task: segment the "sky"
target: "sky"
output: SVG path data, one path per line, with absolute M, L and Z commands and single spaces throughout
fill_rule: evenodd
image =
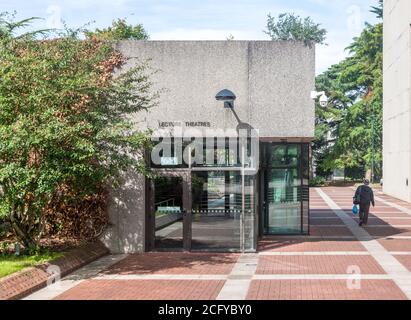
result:
M 199 0 L 71 0 L 67 1 L 57 0 L 0 0 L 0 12 L 6 11 L 11 12 L 16 11 L 18 19 L 36 16 L 42 18 L 32 28 L 62 28 L 62 20 L 67 26 L 75 28 L 83 26 L 89 23 L 88 28 L 92 29 L 105 27 L 111 24 L 112 20 L 119 18 L 126 18 L 128 22 L 133 24 L 142 23 L 149 34 L 151 40 L 226 40 L 230 35 L 234 36 L 234 40 L 270 40 L 264 32 L 268 14 L 275 16 L 281 13 L 288 12 L 297 14 L 303 17 L 310 16 L 316 23 L 320 23 L 328 32 L 326 45 L 318 45 L 316 53 L 316 74 L 321 73 L 333 64 L 337 63 L 347 56 L 345 49 L 351 42 L 353 38 L 359 35 L 364 26 L 365 22 L 373 23 L 377 21 L 374 14 L 369 12 L 370 7 L 377 4 L 378 0 Z

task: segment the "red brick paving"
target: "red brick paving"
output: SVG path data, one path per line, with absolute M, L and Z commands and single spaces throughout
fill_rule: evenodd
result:
M 378 239 L 379 243 L 387 250 L 393 252 L 411 252 L 411 239 Z
M 411 256 L 407 255 L 402 256 L 400 255 L 396 255 L 395 258 L 411 272 Z
M 199 280 L 87 280 L 57 297 L 56 300 L 213 300 L 217 297 L 225 282 L 220 280 L 205 281 Z
M 347 255 L 316 256 L 302 255 L 260 256 L 256 273 L 261 275 L 312 274 L 347 274 L 347 268 L 354 265 L 359 266 L 363 274 L 384 275 L 384 271 L 371 255 L 350 255 L 349 252 L 365 252 L 365 248 L 355 239 L 343 239 L 353 234 L 313 189 L 310 196 L 311 217 L 332 219 L 311 219 L 311 237 L 265 237 L 259 244 L 259 252 L 347 252 Z M 216 298 L 225 282 L 221 280 L 202 281 L 198 280 L 88 280 L 61 295 L 58 299 L 166 299 L 177 300 L 198 299 L 211 300 Z M 335 300 L 347 299 L 351 300 L 374 299 L 386 300 L 391 299 L 405 299 L 405 296 L 392 280 L 362 280 L 362 290 L 349 290 L 345 280 L 258 280 L 252 281 L 247 299 L 288 300 L 294 299 Z M 183 253 L 150 253 L 142 255 L 132 255 L 103 273 L 108 274 L 157 274 L 172 275 L 176 274 L 187 275 L 229 275 L 240 255 L 235 254 Z M 399 226 L 411 225 L 411 219 L 390 219 L 390 217 L 400 217 L 407 218 L 411 216 L 377 201 L 377 207 L 372 209 L 372 217 L 381 217 L 385 219 L 371 219 L 366 230 L 378 240 L 388 251 L 411 252 L 411 240 L 387 240 L 383 237 L 411 235 L 411 228 Z M 331 188 L 323 189 L 350 217 L 357 218 L 351 214 L 353 190 L 346 188 Z M 411 269 L 411 256 L 395 256 L 407 268 Z M 394 203 L 401 203 L 389 197 L 383 198 Z
M 150 253 L 141 255 L 131 255 L 110 268 L 103 273 L 108 274 L 120 274 L 124 275 L 133 274 L 204 274 L 220 275 L 229 274 L 237 261 L 239 256 L 238 254 L 220 254 L 198 253 Z
M 411 220 L 409 219 L 411 218 L 410 216 L 404 213 L 399 212 L 383 213 L 377 213 L 373 212 L 375 213 L 370 213 L 369 217 L 372 218 L 380 219 L 381 220 L 386 221 L 390 219 L 395 218 L 393 223 L 390 223 L 395 225 L 395 221 L 399 219 L 397 218 L 402 218 L 402 220 L 408 220 L 410 224 Z M 354 218 L 358 218 L 358 215 L 353 215 L 351 211 L 352 209 L 348 210 L 344 210 L 350 217 Z
M 337 241 L 325 240 L 318 241 L 312 240 L 280 240 L 282 239 L 265 241 L 259 242 L 259 251 L 262 252 L 319 252 L 342 251 L 346 252 L 350 251 L 353 252 L 365 251 L 365 249 L 360 242 L 352 240 L 341 240 Z
M 368 226 L 364 227 L 365 230 L 372 236 L 376 237 L 405 236 L 411 236 L 411 228 L 401 227 L 402 228 L 393 227 L 388 225 L 386 226 L 377 228 Z
M 313 218 L 338 218 L 338 216 L 334 213 L 331 211 L 314 211 L 310 212 L 310 217 Z
M 359 267 L 362 274 L 385 274 L 384 270 L 381 267 L 371 256 L 301 256 L 261 256 L 257 268 L 256 274 L 339 274 L 348 274 L 348 268 L 354 265 Z
M 310 235 L 313 236 L 319 236 L 323 237 L 332 236 L 349 236 L 353 237 L 353 235 L 351 231 L 346 227 L 345 226 L 341 227 L 317 226 L 312 225 L 310 228 Z
M 336 217 L 337 218 L 327 219 L 311 219 L 311 226 L 331 226 L 336 225 L 341 226 L 345 226 L 343 222 L 340 218 Z
M 387 218 L 383 219 L 377 218 L 375 219 L 369 219 L 368 226 L 393 226 L 411 226 L 411 219 L 391 219 Z M 354 219 L 357 221 L 360 219 L 357 217 Z
M 410 218 L 410 216 L 393 207 L 386 205 L 379 201 L 376 201 L 376 207 L 371 209 L 370 217 L 374 217 L 378 219 L 370 219 L 368 226 L 364 228 L 370 235 L 379 238 L 398 236 L 411 236 L 411 228 L 406 226 L 411 225 L 411 220 L 403 219 L 405 220 L 389 219 L 389 217 L 402 218 Z M 358 217 L 351 214 L 352 202 L 352 196 L 355 191 L 345 188 L 324 188 L 324 191 L 341 207 L 353 218 L 358 222 Z M 404 228 L 400 226 L 404 224 Z
M 397 212 L 383 212 L 379 213 L 373 212 L 372 215 L 378 218 L 380 217 L 384 217 L 401 218 L 409 218 L 411 217 L 407 214 L 399 211 Z
M 256 280 L 251 283 L 247 298 L 249 300 L 405 300 L 406 297 L 393 281 L 387 280 L 361 280 L 361 290 L 350 290 L 347 285 L 347 281 L 343 280 Z

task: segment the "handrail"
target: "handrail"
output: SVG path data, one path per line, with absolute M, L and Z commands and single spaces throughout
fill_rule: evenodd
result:
M 168 205 L 170 201 L 172 202 L 172 206 L 174 206 L 175 202 L 175 198 L 171 198 L 171 199 L 166 200 L 153 204 L 156 206 L 158 206 L 165 203 L 166 204 Z

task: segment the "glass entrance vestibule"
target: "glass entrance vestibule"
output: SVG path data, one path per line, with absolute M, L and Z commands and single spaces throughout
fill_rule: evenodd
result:
M 288 235 L 309 234 L 309 144 L 264 144 L 262 148 L 262 161 L 260 173 L 262 197 L 261 228 L 264 235 Z
M 243 252 L 256 250 L 256 214 L 255 189 L 256 181 L 254 176 L 244 176 L 238 171 L 196 171 L 178 170 L 171 174 L 163 172 L 151 182 L 154 197 L 153 214 L 149 213 L 152 223 L 152 230 L 148 233 L 154 236 L 151 249 L 162 251 L 178 250 L 199 251 L 239 251 Z
M 195 251 L 228 251 L 251 252 L 256 251 L 258 238 L 269 235 L 292 235 L 309 234 L 309 144 L 260 143 L 260 163 L 255 175 L 245 175 L 240 166 L 236 165 L 236 161 L 228 161 L 224 167 L 220 161 L 218 166 L 199 164 L 188 167 L 180 164 L 176 161 L 164 160 L 165 166 L 154 166 L 153 170 L 159 174 L 148 185 L 150 203 L 147 207 L 146 231 L 147 235 L 146 246 L 148 250 Z M 211 149 L 217 153 L 216 160 L 224 158 L 224 150 Z

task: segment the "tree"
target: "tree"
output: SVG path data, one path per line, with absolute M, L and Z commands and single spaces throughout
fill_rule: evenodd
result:
M 106 40 L 148 40 L 149 36 L 147 32 L 144 28 L 142 24 L 131 25 L 127 23 L 126 19 L 117 19 L 112 22 L 112 26 L 102 29 L 97 28 L 94 32 L 92 31 L 87 31 L 86 34 L 89 37 L 95 36 L 101 39 Z
M 2 40 L 13 38 L 17 39 L 32 38 L 46 33 L 50 31 L 49 29 L 38 30 L 30 32 L 23 33 L 17 36 L 15 32 L 30 25 L 33 21 L 41 19 L 37 17 L 33 17 L 18 21 L 15 21 L 15 13 L 11 14 L 7 12 L 0 12 L 0 39 L 4 39 Z
M 378 6 L 374 7 L 375 6 L 371 7 L 372 9 L 370 10 L 371 12 L 376 14 L 377 18 L 382 19 L 383 17 L 383 0 L 378 0 Z
M 316 140 L 313 148 L 318 167 L 323 171 L 332 170 L 336 168 L 344 168 L 352 170 L 362 168 L 369 170 L 375 165 L 374 176 L 381 176 L 382 160 L 382 80 L 383 26 L 381 22 L 374 25 L 366 24 L 365 28 L 359 37 L 355 38 L 353 42 L 348 48 L 350 56 L 317 77 L 316 82 L 317 90 L 326 91 L 330 98 L 329 108 L 324 109 L 317 105 L 316 112 Z M 382 16 L 382 12 L 378 11 L 378 16 Z M 382 10 L 382 3 L 380 2 L 380 10 Z
M 53 197 L 60 194 L 66 185 L 83 195 L 91 194 L 101 185 L 115 185 L 122 172 L 131 168 L 146 175 L 147 171 L 141 154 L 149 139 L 146 133 L 137 131 L 131 115 L 151 107 L 156 103 L 156 94 L 152 93 L 148 67 L 142 64 L 113 78 L 113 70 L 125 64 L 124 58 L 110 43 L 93 36 L 81 41 L 79 32 L 67 30 L 56 38 L 39 40 L 32 36 L 14 37 L 9 26 L 15 22 L 1 20 L 0 25 L 1 34 L 0 42 L 0 214 L 10 222 L 17 238 L 27 247 L 36 246 L 44 228 L 44 209 Z
M 310 46 L 313 44 L 324 44 L 326 37 L 327 31 L 322 28 L 320 24 L 316 24 L 309 16 L 304 19 L 297 15 L 288 13 L 283 13 L 276 18 L 269 14 L 267 20 L 267 24 L 265 33 L 269 35 L 272 40 L 286 40 L 303 41 L 306 45 Z

